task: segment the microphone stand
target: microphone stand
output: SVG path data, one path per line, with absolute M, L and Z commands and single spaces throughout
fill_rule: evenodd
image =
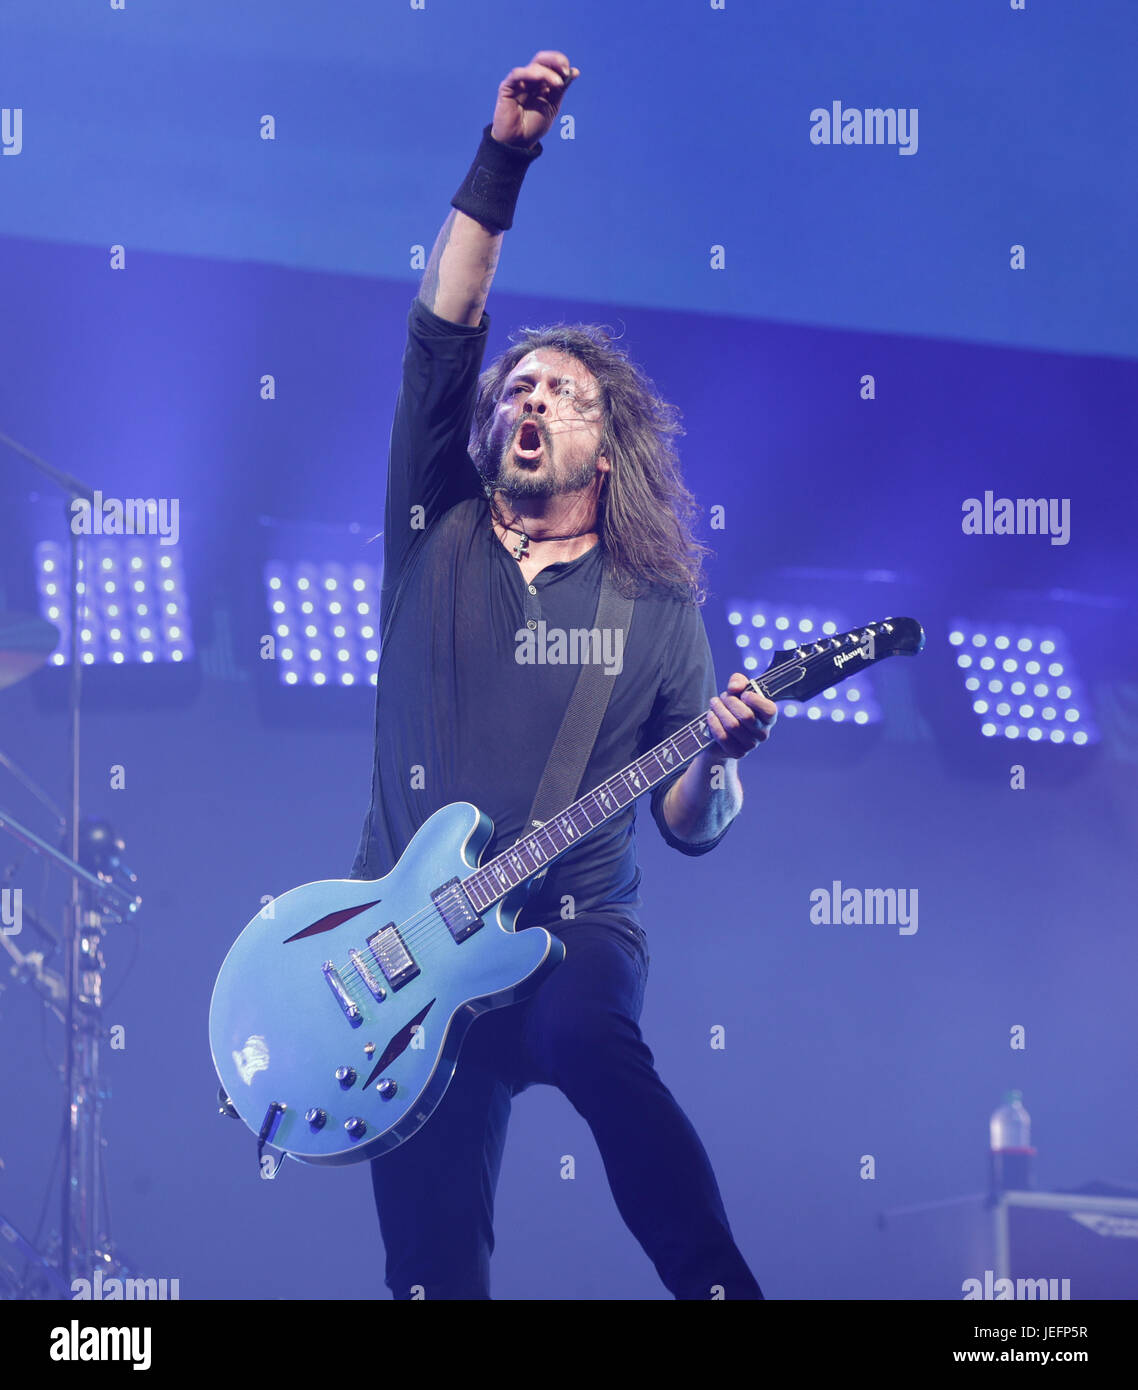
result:
M 68 1025 L 69 1107 L 65 1131 L 65 1166 L 74 1198 L 63 1206 L 71 1225 L 62 1229 L 59 1271 L 49 1271 L 48 1263 L 0 1216 L 0 1231 L 37 1266 L 53 1288 L 67 1290 L 62 1296 L 70 1299 L 72 1258 L 83 1258 L 93 1279 L 95 1268 L 112 1275 L 122 1262 L 112 1255 L 109 1231 L 99 1229 L 99 1202 L 103 1189 L 101 1110 L 104 1096 L 99 1077 L 99 1047 L 104 1031 L 102 1019 L 102 946 L 106 920 L 122 922 L 137 911 L 142 899 L 133 890 L 137 878 L 117 859 L 111 860 L 115 873 L 97 865 L 97 874 L 62 853 L 0 808 L 0 828 L 69 874 L 74 889 L 82 891 L 84 906 L 75 932 L 76 954 L 67 959 L 67 981 L 42 966 L 42 958 L 32 953 L 25 955 L 5 939 L 4 947 L 16 962 L 19 978 L 34 984 L 46 1005 Z
M 80 1126 L 98 1096 L 86 1093 L 86 1086 L 76 1092 L 76 992 L 80 979 L 80 923 L 82 909 L 79 880 L 72 876 L 70 897 L 64 920 L 65 975 L 67 998 L 66 1020 L 64 1133 L 69 1137 L 65 1150 L 61 1208 L 61 1276 L 68 1289 L 71 1285 L 71 1269 L 75 1252 L 72 1219 L 72 1200 Z M 79 801 L 81 665 L 79 657 L 79 613 L 80 537 L 71 523 L 74 499 L 82 498 L 94 505 L 94 492 L 81 481 L 47 463 L 1 432 L 0 441 L 28 460 L 67 495 L 66 514 L 70 541 L 69 651 L 70 669 L 68 710 L 70 783 L 67 824 L 68 853 L 73 864 L 79 864 Z M 86 1193 L 81 1200 L 83 1255 L 87 1259 L 93 1251 L 86 1243 L 92 1233 L 90 1216 L 99 1195 Z

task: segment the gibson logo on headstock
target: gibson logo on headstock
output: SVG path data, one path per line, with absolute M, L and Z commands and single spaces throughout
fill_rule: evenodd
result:
M 857 657 L 870 661 L 875 660 L 875 648 L 874 635 L 870 631 L 864 645 L 846 653 L 841 653 L 834 657 L 834 664 L 840 670 L 850 661 Z

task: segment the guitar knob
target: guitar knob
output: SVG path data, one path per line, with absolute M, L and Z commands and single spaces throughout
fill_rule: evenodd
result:
M 363 1136 L 367 1128 L 366 1122 L 361 1117 L 351 1117 L 345 1123 L 344 1127 L 351 1138 L 357 1139 Z
M 383 1078 L 376 1085 L 376 1090 L 384 1100 L 390 1100 L 397 1094 L 398 1086 L 396 1080 L 389 1078 Z
M 340 1066 L 335 1073 L 335 1078 L 343 1089 L 349 1089 L 354 1085 L 357 1078 L 357 1074 L 354 1068 L 347 1066 Z
M 326 1122 L 327 1118 L 327 1114 L 323 1109 L 315 1108 L 310 1108 L 305 1113 L 305 1120 L 315 1132 L 322 1129 Z

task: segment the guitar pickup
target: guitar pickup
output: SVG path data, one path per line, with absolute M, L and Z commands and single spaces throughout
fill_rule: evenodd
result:
M 397 990 L 421 973 L 419 967 L 407 949 L 402 937 L 394 924 L 390 923 L 367 938 L 367 943 L 377 964 L 393 990 Z
M 455 941 L 461 943 L 485 924 L 475 912 L 465 892 L 461 887 L 459 879 L 455 877 L 431 893 L 431 897 Z

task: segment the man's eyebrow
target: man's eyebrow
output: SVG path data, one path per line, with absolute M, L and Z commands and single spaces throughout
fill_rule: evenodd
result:
M 513 374 L 506 380 L 516 383 L 524 381 L 533 381 L 537 379 L 537 375 L 531 372 L 525 372 L 514 376 Z M 576 378 L 568 375 L 562 375 L 556 379 L 558 385 L 568 381 L 572 384 L 577 384 Z

